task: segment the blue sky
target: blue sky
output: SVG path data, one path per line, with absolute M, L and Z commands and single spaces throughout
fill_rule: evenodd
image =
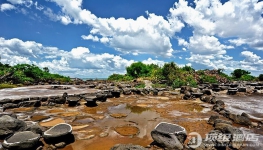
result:
M 219 0 L 198 0 L 192 1 L 178 0 L 92 0 L 0 0 L 0 46 L 1 62 L 13 65 L 20 63 L 36 64 L 40 67 L 48 67 L 53 72 L 73 77 L 90 78 L 104 78 L 113 73 L 125 73 L 125 67 L 136 61 L 141 61 L 145 63 L 154 63 L 160 65 L 173 61 L 180 66 L 188 65 L 198 69 L 224 69 L 227 74 L 238 68 L 251 71 L 254 76 L 263 73 L 263 2 L 256 0 L 231 0 L 227 1 Z

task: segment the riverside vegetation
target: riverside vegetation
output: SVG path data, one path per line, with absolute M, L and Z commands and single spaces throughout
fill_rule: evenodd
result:
M 24 85 L 31 85 L 37 83 L 37 84 L 41 82 L 45 83 L 58 82 L 69 82 L 70 78 L 58 74 L 54 74 L 50 73 L 48 68 L 46 66 L 42 69 L 37 66 L 33 64 L 32 65 L 26 64 L 19 64 L 12 66 L 8 64 L 4 64 L 0 63 L 0 89 L 3 88 L 13 88 L 17 86 Z
M 230 75 L 224 74 L 224 69 L 210 70 L 207 69 L 203 70 L 196 70 L 190 66 L 178 67 L 174 62 L 166 63 L 161 67 L 157 65 L 153 64 L 145 64 L 141 62 L 136 62 L 127 67 L 126 68 L 126 75 L 117 74 L 113 74 L 108 77 L 108 80 L 113 81 L 128 81 L 140 78 L 150 80 L 154 83 L 156 83 L 152 85 L 155 87 L 161 87 L 172 86 L 173 88 L 177 88 L 188 85 L 195 88 L 198 84 L 207 83 L 228 83 L 234 80 L 239 81 L 263 81 L 263 73 L 256 77 L 250 74 L 250 72 L 242 69 L 235 69 Z

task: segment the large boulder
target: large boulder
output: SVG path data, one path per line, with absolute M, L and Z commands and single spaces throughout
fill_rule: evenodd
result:
M 43 137 L 46 143 L 56 143 L 54 144 L 62 142 L 71 143 L 72 141 L 72 140 L 74 141 L 74 137 L 72 134 L 72 126 L 66 123 L 62 123 L 58 124 L 52 127 L 43 133 Z M 73 139 L 72 139 L 72 135 L 73 137 Z
M 67 100 L 68 106 L 72 106 L 71 107 L 75 106 L 79 104 L 80 98 L 78 97 L 68 97 Z
M 25 122 L 12 117 L 8 115 L 4 115 L 0 117 L 0 139 L 2 139 L 10 135 L 11 134 L 15 133 L 13 132 L 21 131 L 25 130 L 27 126 Z
M 119 98 L 121 93 L 120 90 L 116 89 L 118 90 L 115 90 L 111 91 L 112 96 L 116 98 Z
M 184 91 L 184 94 L 183 99 L 185 100 L 189 100 L 190 99 L 192 95 L 191 96 L 191 92 L 187 91 Z
M 96 96 L 96 100 L 103 102 L 105 102 L 107 99 L 107 94 L 97 93 Z
M 118 145 L 114 145 L 110 150 L 147 150 L 147 149 L 139 145 L 127 144 L 116 144 Z
M 37 148 L 39 144 L 40 135 L 38 134 L 36 134 L 30 131 L 24 131 L 20 132 L 17 132 L 11 136 L 4 140 L 3 145 L 4 148 L 10 150 L 32 150 Z
M 96 102 L 97 98 L 96 96 L 84 96 L 83 98 L 86 102 L 86 106 L 92 107 L 97 106 Z
M 165 122 L 160 122 L 151 133 L 153 140 L 164 148 L 167 149 L 178 149 L 180 150 L 184 148 L 183 144 L 186 139 L 187 135 L 185 128 L 176 124 L 167 123 Z
M 201 96 L 200 100 L 207 103 L 211 103 L 214 98 L 215 100 L 215 97 L 211 95 L 204 95 L 202 96 Z

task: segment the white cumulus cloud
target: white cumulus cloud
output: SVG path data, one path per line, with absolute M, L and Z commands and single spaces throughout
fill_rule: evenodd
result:
M 1 3 L 0 10 L 3 12 L 8 10 L 12 10 L 16 8 L 14 5 L 6 3 L 2 4 Z

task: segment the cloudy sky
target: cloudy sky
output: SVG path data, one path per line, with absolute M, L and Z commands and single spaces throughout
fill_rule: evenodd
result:
M 27 63 L 49 68 L 52 72 L 74 77 L 84 77 L 103 78 L 113 73 L 125 73 L 125 67 L 136 61 L 141 61 L 145 63 L 154 63 L 159 65 L 173 61 L 180 66 L 185 64 L 190 65 L 196 69 L 214 69 L 223 68 L 227 74 L 238 68 L 251 71 L 254 76 L 263 73 L 263 1 L 253 0 L 168 0 L 0 0 L 0 48 L 1 62 L 10 64 Z

